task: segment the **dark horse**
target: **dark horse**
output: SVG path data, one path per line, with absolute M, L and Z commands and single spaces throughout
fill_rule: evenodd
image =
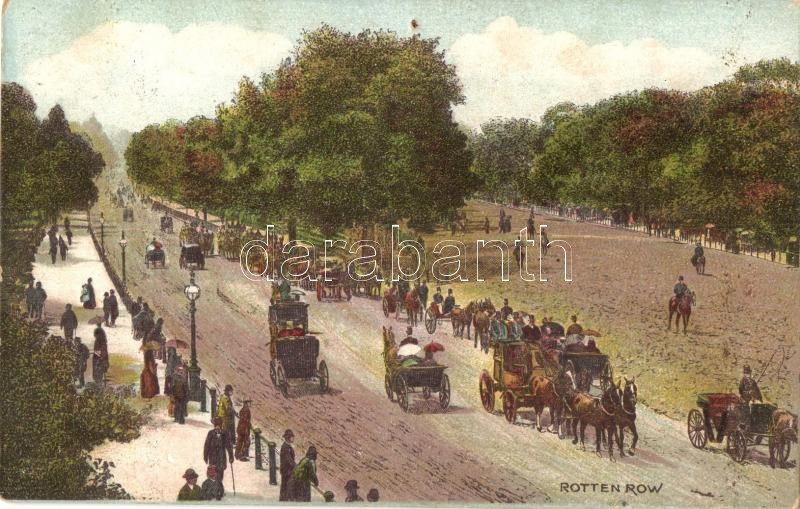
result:
M 635 377 L 629 381 L 626 376 L 624 388 L 621 388 L 621 381 L 617 383 L 617 388 L 621 393 L 621 403 L 616 412 L 616 424 L 618 431 L 618 443 L 620 455 L 624 457 L 624 435 L 625 429 L 630 429 L 633 435 L 633 440 L 630 448 L 628 454 L 633 456 L 638 440 L 638 434 L 636 426 L 636 408 L 638 389 L 635 383 Z
M 596 453 L 601 454 L 601 440 L 604 434 L 608 437 L 609 457 L 613 459 L 613 442 L 616 435 L 616 412 L 621 404 L 620 391 L 612 382 L 599 399 L 584 393 L 576 393 L 566 400 L 573 414 L 572 430 L 574 437 L 573 444 L 577 444 L 580 436 L 581 446 L 585 448 L 584 439 L 586 426 L 591 424 L 594 428 L 596 443 Z M 580 423 L 580 435 L 576 431 Z
M 683 319 L 683 333 L 686 334 L 687 327 L 692 310 L 692 307 L 696 302 L 695 294 L 692 290 L 680 297 L 674 296 L 670 299 L 668 308 L 669 312 L 668 325 L 668 330 L 671 330 L 672 317 L 677 313 L 675 324 L 677 333 L 679 329 L 679 323 L 681 316 Z
M 705 271 L 706 257 L 703 255 L 696 257 L 692 257 L 691 262 L 695 269 L 698 275 L 703 275 Z

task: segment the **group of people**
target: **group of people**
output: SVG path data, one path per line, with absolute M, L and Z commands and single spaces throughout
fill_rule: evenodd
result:
M 94 383 L 100 386 L 105 384 L 109 363 L 108 341 L 102 323 L 98 323 L 93 333 L 94 339 L 93 348 L 90 353 L 87 345 L 83 343 L 81 338 L 73 335 L 78 325 L 77 317 L 72 309 L 72 305 L 67 303 L 61 318 L 61 327 L 64 331 L 65 339 L 72 341 L 75 355 L 75 364 L 73 370 L 73 379 L 80 389 L 86 386 L 85 373 L 88 366 L 88 359 L 92 357 L 92 379 Z
M 512 216 L 506 214 L 505 210 L 502 207 L 499 214 L 499 221 L 498 226 L 499 224 L 498 233 L 510 233 L 512 228 Z
M 28 317 L 35 320 L 41 320 L 43 315 L 44 305 L 47 298 L 47 294 L 43 288 L 41 281 L 35 281 L 31 280 L 24 292 Z
M 58 233 L 58 226 L 54 224 L 50 228 L 47 233 L 49 242 L 49 253 L 51 258 L 52 264 L 55 264 L 59 253 L 62 261 L 66 260 L 67 251 L 69 250 L 68 245 L 71 246 L 73 234 L 69 226 L 69 218 L 65 218 L 64 223 L 65 233 L 67 236 L 67 241 L 60 235 Z

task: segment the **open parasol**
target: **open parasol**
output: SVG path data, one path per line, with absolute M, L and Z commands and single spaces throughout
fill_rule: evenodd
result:
M 425 345 L 424 350 L 426 352 L 434 353 L 438 352 L 442 352 L 446 350 L 445 349 L 444 346 L 440 343 L 436 342 L 432 342 Z
M 591 329 L 584 329 L 583 331 L 583 335 L 585 336 L 602 337 L 602 334 L 595 330 Z
M 140 347 L 139 351 L 156 351 L 161 349 L 161 343 L 157 341 L 148 341 L 143 343 Z
M 166 342 L 165 346 L 168 348 L 178 348 L 185 349 L 189 347 L 189 346 L 185 341 L 177 339 L 171 339 Z
M 409 356 L 418 354 L 421 350 L 420 346 L 410 343 L 406 344 L 399 348 L 398 353 L 399 356 Z

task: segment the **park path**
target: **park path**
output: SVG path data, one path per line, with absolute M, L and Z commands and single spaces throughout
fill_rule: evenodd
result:
M 131 404 L 148 412 L 149 420 L 141 429 L 141 436 L 129 443 L 107 442 L 91 451 L 92 456 L 114 462 L 114 480 L 122 485 L 136 500 L 157 502 L 174 501 L 183 483 L 182 475 L 187 468 L 194 468 L 200 476 L 199 483 L 206 479 L 202 451 L 206 434 L 212 429 L 209 413 L 200 413 L 198 403 L 190 403 L 186 425 L 180 426 L 167 413 L 168 398 L 162 394 L 147 401 L 139 397 L 130 398 Z M 58 256 L 56 264 L 52 264 L 48 252 L 49 245 L 45 236 L 37 252 L 33 268 L 33 277 L 42 283 L 48 295 L 44 316 L 53 334 L 62 334 L 58 325 L 66 303 L 71 303 L 79 319 L 79 326 L 75 334 L 92 350 L 94 321 L 102 317 L 102 294 L 113 286 L 87 231 L 80 227 L 81 215 L 71 218 L 74 234 L 73 243 L 64 262 Z M 143 365 L 142 355 L 139 351 L 140 341 L 132 339 L 130 315 L 120 301 L 120 314 L 115 327 L 105 327 L 111 361 L 108 377 L 110 383 L 125 385 L 133 383 L 138 391 L 138 377 Z M 228 504 L 261 504 L 278 501 L 278 488 L 268 484 L 268 472 L 255 470 L 253 462 L 237 462 L 235 466 L 236 497 L 232 493 L 230 466 L 226 473 L 224 484 L 227 492 L 222 502 Z M 93 310 L 86 310 L 79 304 L 80 287 L 90 276 L 93 280 L 99 307 Z M 164 388 L 164 365 L 158 362 L 159 387 Z M 90 362 L 86 374 L 86 382 L 92 381 Z M 251 444 L 251 456 L 255 448 Z

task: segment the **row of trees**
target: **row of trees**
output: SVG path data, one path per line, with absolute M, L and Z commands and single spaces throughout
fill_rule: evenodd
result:
M 452 119 L 452 105 L 464 102 L 454 67 L 446 63 L 435 39 L 401 38 L 392 33 L 367 31 L 354 35 L 325 26 L 304 35 L 294 53 L 272 74 L 263 76 L 258 83 L 243 78 L 232 101 L 219 107 L 215 119 L 201 118 L 150 126 L 133 135 L 125 155 L 129 174 L 137 183 L 188 205 L 206 209 L 243 211 L 258 217 L 287 218 L 291 237 L 298 222 L 318 226 L 326 236 L 345 228 L 406 219 L 413 225 L 429 225 L 454 213 L 477 187 L 478 181 L 470 171 L 471 153 L 466 149 L 467 138 Z
M 800 66 L 785 59 L 761 62 L 741 68 L 731 79 L 693 93 L 651 89 L 619 95 L 592 105 L 578 107 L 567 102 L 549 110 L 539 123 L 524 119 L 494 120 L 482 126 L 482 131 L 470 140 L 475 155 L 474 168 L 486 185 L 482 192 L 489 197 L 505 201 L 522 200 L 547 204 L 561 203 L 617 212 L 624 219 L 631 213 L 641 222 L 696 229 L 710 222 L 722 231 L 750 230 L 761 245 L 779 247 L 798 232 L 800 205 Z
M 108 463 L 89 457 L 91 449 L 107 440 L 128 441 L 139 435 L 140 415 L 119 398 L 96 391 L 77 392 L 72 379 L 76 353 L 69 342 L 50 335 L 45 325 L 28 322 L 19 308 L 23 288 L 30 279 L 34 255 L 45 236 L 44 225 L 73 209 L 84 210 L 98 197 L 94 179 L 105 164 L 86 139 L 72 132 L 60 106 L 54 106 L 43 120 L 37 119 L 35 101 L 26 90 L 14 83 L 2 83 L 2 221 L 2 298 L 0 302 L 0 346 L 2 410 L 0 414 L 0 496 L 13 499 L 92 499 L 129 498 L 122 487 L 113 482 Z

